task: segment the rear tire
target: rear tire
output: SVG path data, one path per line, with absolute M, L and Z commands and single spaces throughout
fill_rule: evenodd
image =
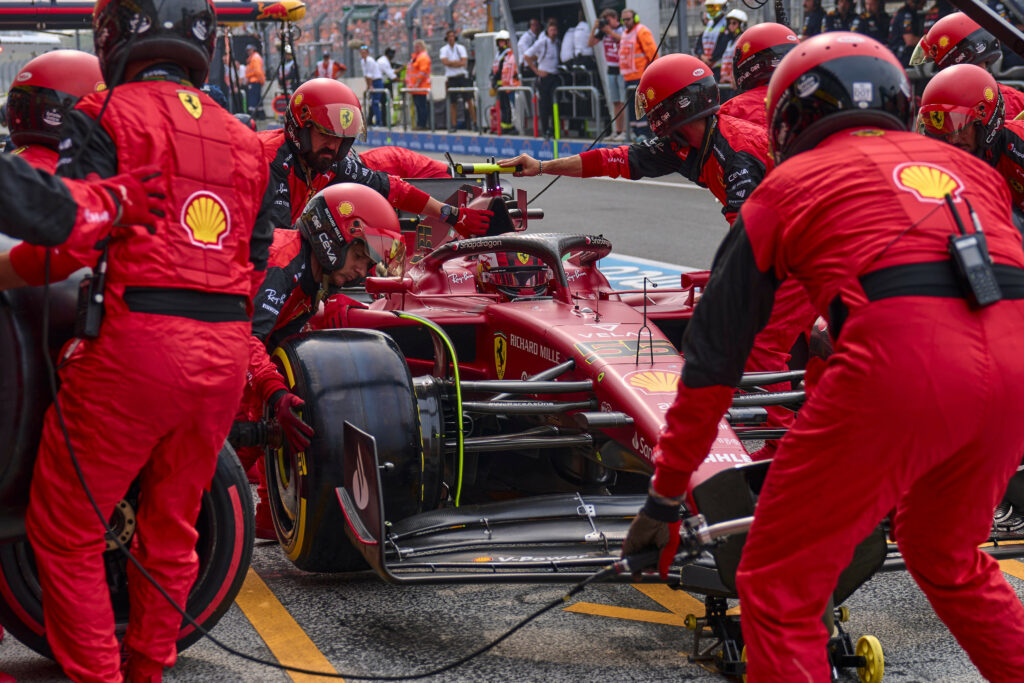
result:
M 386 519 L 394 521 L 419 511 L 422 494 L 421 442 L 411 376 L 404 359 L 393 339 L 382 332 L 347 329 L 313 332 L 288 339 L 273 353 L 291 390 L 306 402 L 302 410 L 303 419 L 315 429 L 311 444 L 305 453 L 293 454 L 288 447 L 267 452 L 266 469 L 270 506 L 279 541 L 288 558 L 300 569 L 313 572 L 337 572 L 361 570 L 367 566 L 361 553 L 349 542 L 336 489 L 344 484 L 345 420 L 374 437 L 380 462 L 394 465 L 381 473 Z
M 231 447 L 226 444 L 219 454 L 216 470 L 209 491 L 205 491 L 196 525 L 199 533 L 196 549 L 199 559 L 199 573 L 188 598 L 187 611 L 206 630 L 212 629 L 231 605 L 239 591 L 249 568 L 254 540 L 253 507 L 248 481 Z M 43 656 L 52 657 L 45 635 L 40 586 L 33 552 L 27 539 L 0 546 L 0 623 L 24 644 Z M 127 561 L 116 548 L 104 554 L 108 569 L 108 582 L 113 583 L 112 600 L 118 637 L 123 636 L 128 623 L 128 602 L 125 566 Z M 201 634 L 190 624 L 184 623 L 177 639 L 177 650 L 182 651 L 201 638 Z

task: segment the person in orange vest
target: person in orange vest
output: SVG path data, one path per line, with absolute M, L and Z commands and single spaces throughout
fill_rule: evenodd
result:
M 245 71 L 247 87 L 246 97 L 247 101 L 247 108 L 249 115 L 256 119 L 264 118 L 262 107 L 262 87 L 266 81 L 263 60 L 255 44 L 249 44 L 246 48 L 248 56 Z
M 621 21 L 626 30 L 619 42 L 619 66 L 625 84 L 627 97 L 632 97 L 646 68 L 657 56 L 657 44 L 650 29 L 638 22 L 636 12 L 628 8 L 621 12 Z M 633 108 L 629 107 L 629 122 L 634 136 L 648 130 L 645 121 L 638 121 Z
M 411 58 L 406 70 L 405 86 L 408 90 L 420 90 L 412 94 L 413 101 L 416 112 L 416 128 L 426 129 L 428 125 L 428 104 L 430 84 L 431 60 L 423 40 L 416 40 L 413 45 L 413 50 Z
M 493 63 L 491 80 L 493 88 L 504 87 L 517 87 L 521 85 L 514 54 L 510 47 L 510 34 L 505 29 L 495 33 L 495 41 L 498 54 Z M 502 91 L 498 93 L 501 127 L 503 132 L 513 129 L 512 116 L 512 108 L 515 101 L 515 92 Z
M 333 60 L 329 51 L 325 51 L 322 56 L 322 60 L 316 64 L 316 77 L 321 78 L 327 78 L 336 79 L 342 76 L 347 69 L 345 65 Z

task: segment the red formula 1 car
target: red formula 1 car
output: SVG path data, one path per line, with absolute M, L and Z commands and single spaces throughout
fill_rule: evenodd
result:
M 443 224 L 420 225 L 406 236 L 407 255 L 394 277 L 367 277 L 364 301 L 333 302 L 332 320 L 342 320 L 342 329 L 311 331 L 286 340 L 274 354 L 292 390 L 305 400 L 304 417 L 317 433 L 304 454 L 269 449 L 266 464 L 270 502 L 280 544 L 296 567 L 312 571 L 346 571 L 369 567 L 392 582 L 574 582 L 617 559 L 628 526 L 644 500 L 657 442 L 683 366 L 677 345 L 708 273 L 682 275 L 680 288 L 615 292 L 597 266 L 613 245 L 600 235 L 522 232 L 530 215 L 522 193 L 515 201 L 502 197 L 496 173 L 483 186 L 461 189 L 477 196 L 468 204 L 497 211 L 493 235 L 454 241 Z M 760 428 L 766 404 L 800 404 L 802 391 L 761 394 L 757 386 L 800 378 L 796 372 L 748 377 L 728 416 L 721 421 L 713 449 L 692 479 L 690 507 L 714 523 L 750 516 L 768 463 L 753 463 L 741 439 L 773 436 Z M 723 673 L 743 672 L 738 619 L 725 614 L 743 539 L 737 535 L 699 558 L 675 566 L 670 583 L 706 595 L 707 617 L 691 622 L 696 630 L 695 657 L 715 658 Z M 836 605 L 881 566 L 887 553 L 883 531 L 866 539 L 836 592 Z M 859 654 L 841 627 L 832 646 L 835 665 L 866 667 L 877 641 L 865 641 Z M 420 185 L 446 201 L 462 180 L 449 179 Z

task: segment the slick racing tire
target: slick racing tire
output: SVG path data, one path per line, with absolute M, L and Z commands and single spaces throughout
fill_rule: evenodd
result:
M 199 560 L 199 572 L 188 599 L 187 612 L 206 630 L 212 629 L 232 604 L 242 585 L 250 564 L 254 538 L 253 505 L 248 481 L 232 449 L 226 443 L 220 454 L 210 489 L 204 492 L 199 516 L 196 524 L 199 534 L 196 549 Z M 20 641 L 43 656 L 53 656 L 46 641 L 39 581 L 33 551 L 26 539 L 0 546 L 0 623 Z M 109 582 L 113 587 L 111 595 L 118 637 L 122 637 L 127 626 L 129 609 L 125 567 L 127 561 L 117 548 L 103 553 Z M 177 642 L 178 651 L 184 650 L 202 637 L 192 624 L 183 623 Z M 125 498 L 129 505 L 135 505 L 134 487 Z
M 345 532 L 346 523 L 336 490 L 344 485 L 345 421 L 374 436 L 380 463 L 392 463 L 381 475 L 386 519 L 396 521 L 418 511 L 422 473 L 420 434 L 410 371 L 394 340 L 384 333 L 367 330 L 343 329 L 309 333 L 288 339 L 272 354 L 291 390 L 305 401 L 301 416 L 315 431 L 307 452 L 294 454 L 289 447 L 267 451 L 266 470 L 270 506 L 278 538 L 285 553 L 298 569 L 315 572 L 338 572 L 359 570 L 368 567 L 362 555 L 349 541 Z

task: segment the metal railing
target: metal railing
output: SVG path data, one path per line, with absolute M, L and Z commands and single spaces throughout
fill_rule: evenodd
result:
M 536 91 L 530 86 L 521 85 L 519 86 L 502 86 L 497 88 L 497 92 L 505 92 L 509 93 L 522 92 L 527 94 L 524 98 L 516 97 L 512 107 L 512 112 L 513 124 L 520 134 L 527 135 L 526 120 L 528 111 L 530 119 L 534 122 L 534 136 L 537 135 L 536 115 L 537 97 Z M 524 101 L 523 107 L 520 107 L 520 100 Z M 500 107 L 500 101 L 496 105 Z
M 435 130 L 435 113 L 432 99 L 430 96 L 431 92 L 431 88 L 409 88 L 404 87 L 400 88 L 403 99 L 403 110 L 402 119 L 403 131 L 408 131 L 410 120 L 410 105 L 409 94 L 421 94 L 426 95 L 428 108 L 429 122 L 429 130 Z
M 590 118 L 588 117 L 579 117 L 577 109 L 579 98 L 578 93 L 590 94 L 591 111 L 595 124 L 595 134 L 602 130 L 601 125 L 600 91 L 594 85 L 572 85 L 570 86 L 560 86 L 555 88 L 555 97 L 557 98 L 559 93 L 570 93 L 572 108 L 571 118 Z
M 380 104 L 379 108 L 389 134 L 392 127 L 392 94 L 390 89 L 384 88 L 369 88 L 364 92 L 363 101 L 363 112 L 366 113 L 372 112 L 372 94 L 382 93 L 384 95 Z M 379 123 L 374 125 L 380 125 Z
M 446 93 L 445 100 L 446 104 L 445 111 L 445 118 L 447 125 L 447 130 L 451 131 L 457 127 L 457 116 L 455 121 L 451 121 L 451 107 L 453 103 L 453 94 L 466 93 L 471 93 L 473 105 L 472 109 L 476 114 L 476 121 L 477 131 L 481 130 L 480 121 L 480 113 L 478 108 L 479 100 L 479 88 L 476 86 L 462 86 L 446 88 Z

